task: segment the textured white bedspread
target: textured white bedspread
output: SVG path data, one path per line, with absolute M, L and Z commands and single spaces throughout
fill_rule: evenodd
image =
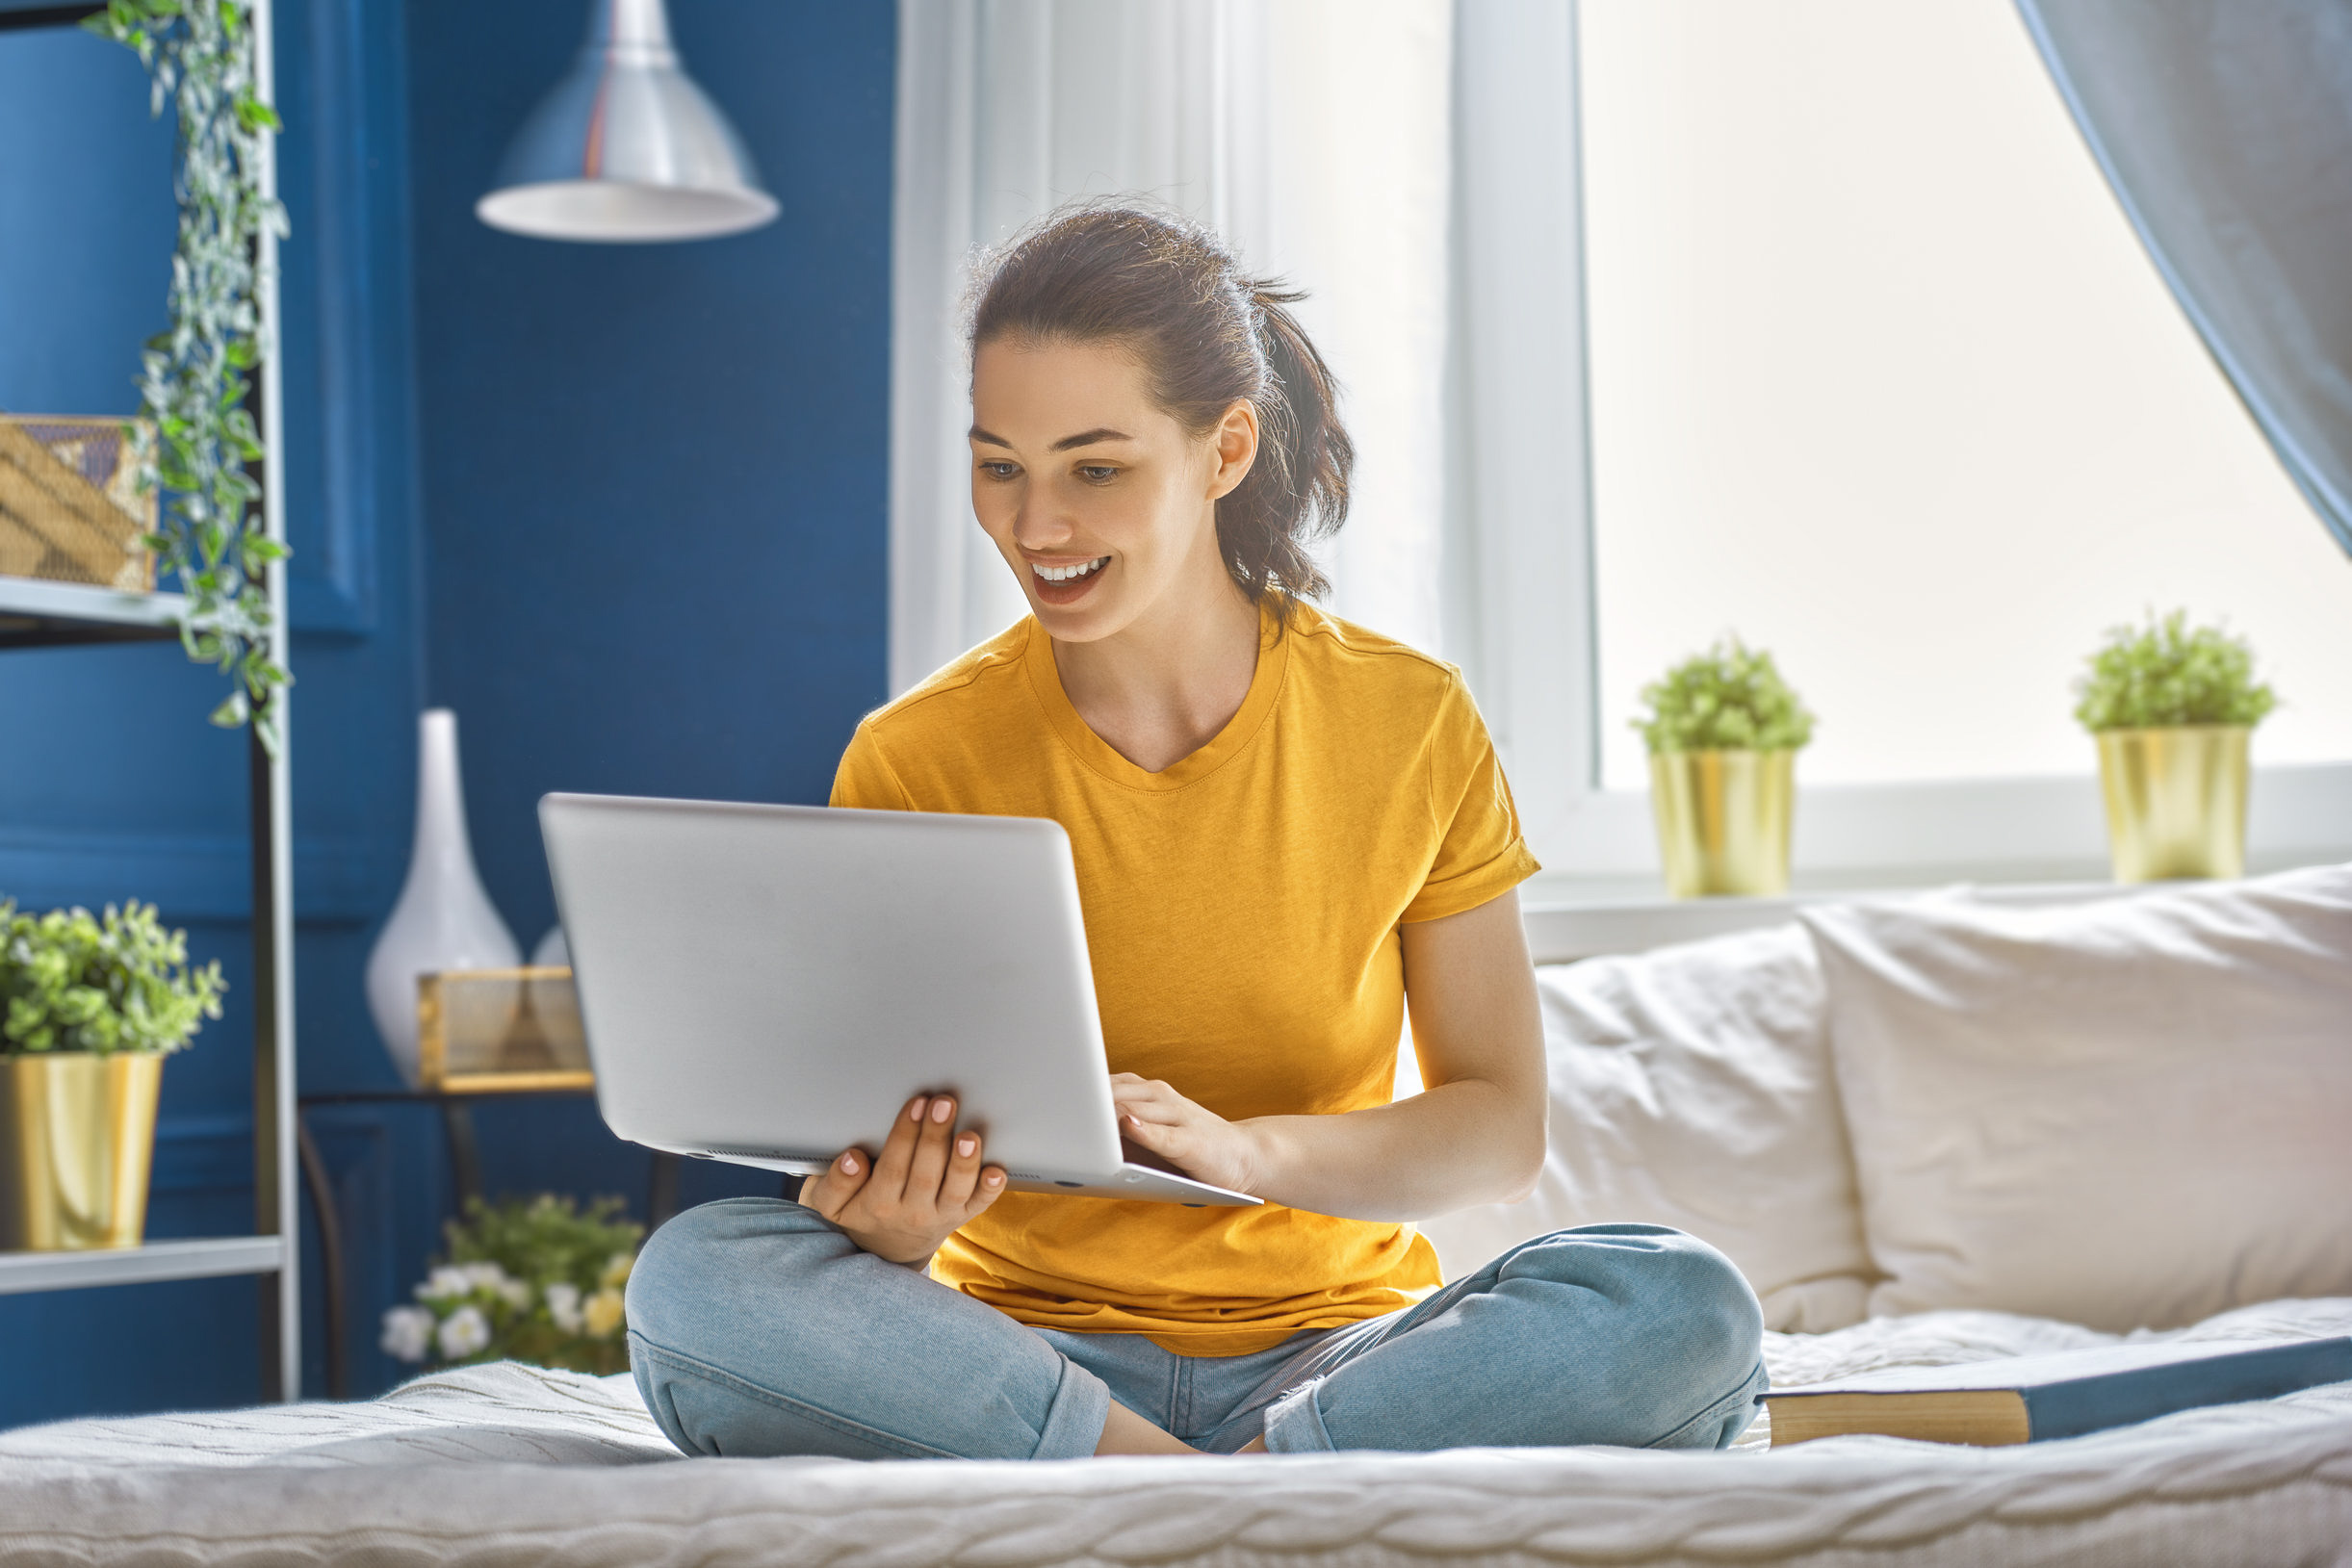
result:
M 1761 1426 L 1735 1452 L 1692 1454 L 1583 1450 L 1002 1463 L 677 1460 L 622 1378 L 599 1380 L 505 1365 L 425 1377 L 371 1403 L 70 1423 L 0 1434 L 0 1562 L 181 1564 L 802 1564 L 840 1568 L 1054 1568 L 1094 1564 L 1159 1568 L 1436 1568 L 1456 1564 L 2352 1564 L 2352 1383 L 2257 1404 L 2208 1409 L 2072 1441 L 1987 1451 L 1854 1437 L 1763 1453 Z M 1874 1322 L 1822 1336 L 1768 1336 L 1767 1358 L 1784 1385 L 1884 1366 L 1940 1364 L 2112 1341 L 2081 1327 L 1996 1314 L 1946 1313 Z M 2352 1332 L 2352 1298 L 2246 1308 L 2185 1332 L 2192 1336 L 2300 1338 Z

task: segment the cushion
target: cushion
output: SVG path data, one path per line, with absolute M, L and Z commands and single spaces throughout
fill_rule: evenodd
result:
M 1555 1229 L 1605 1221 L 1648 1221 L 1689 1230 L 1725 1252 L 1757 1289 L 1770 1328 L 1814 1332 L 1859 1321 L 1869 1284 L 1850 1163 L 1826 1056 L 1821 976 L 1805 933 L 1793 924 L 1699 942 L 1539 969 L 1551 1085 L 1550 1151 L 1536 1193 L 1523 1202 L 1468 1209 L 1423 1224 L 1451 1278 L 1466 1273 L 1512 1245 Z
M 2177 887 L 2055 908 L 2001 907 L 1959 894 L 1805 911 L 1824 971 L 1835 1068 L 1851 1130 L 1871 1254 L 1886 1277 L 1870 1295 L 1873 1315 L 1979 1307 L 2054 1317 L 2110 1330 L 2186 1324 L 2233 1306 L 2279 1298 L 2352 1294 L 2352 867 L 2326 867 L 2235 884 Z

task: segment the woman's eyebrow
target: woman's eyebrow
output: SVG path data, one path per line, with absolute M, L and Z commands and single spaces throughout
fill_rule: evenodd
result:
M 1098 427 L 1058 440 L 1049 450 L 1058 452 L 1098 443 L 1112 441 L 1129 441 L 1135 439 L 1123 432 L 1107 427 Z
M 1112 441 L 1130 441 L 1135 439 L 1125 433 L 1107 427 L 1099 427 L 1063 438 L 1053 444 L 1049 450 L 1058 452 L 1095 444 Z M 968 438 L 974 443 L 1011 449 L 1014 444 L 974 424 L 968 430 Z

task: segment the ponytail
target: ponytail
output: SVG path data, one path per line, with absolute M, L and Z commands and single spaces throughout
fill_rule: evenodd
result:
M 1233 254 L 1209 231 L 1183 218 L 1123 203 L 1084 203 L 1049 215 L 990 260 L 975 284 L 968 332 L 971 349 L 1005 336 L 1040 341 L 1114 342 L 1133 350 L 1145 365 L 1156 401 L 1195 436 L 1207 434 L 1235 401 L 1248 401 L 1256 412 L 1261 436 L 1254 465 L 1239 485 L 1216 503 L 1216 531 L 1227 569 L 1254 604 L 1274 595 L 1276 614 L 1286 621 L 1293 599 L 1326 594 L 1330 585 L 1308 553 L 1308 545 L 1336 531 L 1346 520 L 1355 450 L 1337 413 L 1338 387 L 1325 362 L 1287 307 L 1305 296 L 1276 279 L 1246 277 Z

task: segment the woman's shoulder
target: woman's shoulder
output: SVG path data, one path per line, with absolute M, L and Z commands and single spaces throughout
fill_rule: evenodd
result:
M 837 770 L 831 804 L 877 809 L 947 810 L 991 809 L 971 802 L 968 786 L 995 777 L 1008 738 L 1023 728 L 1015 719 L 1021 707 L 1033 707 L 1022 664 L 1033 622 L 1026 618 L 944 666 L 892 702 L 866 714 L 858 724 Z
M 1402 702 L 1433 708 L 1468 697 L 1465 682 L 1458 666 L 1402 641 L 1302 601 L 1294 603 L 1285 635 L 1297 639 L 1290 654 L 1293 669 L 1311 681 L 1384 703 Z
M 1022 692 L 1022 660 L 1035 621 L 1026 617 L 963 654 L 892 701 L 867 713 L 860 729 L 894 738 L 916 738 L 941 729 L 956 729 L 969 723 L 973 709 L 1017 698 Z

